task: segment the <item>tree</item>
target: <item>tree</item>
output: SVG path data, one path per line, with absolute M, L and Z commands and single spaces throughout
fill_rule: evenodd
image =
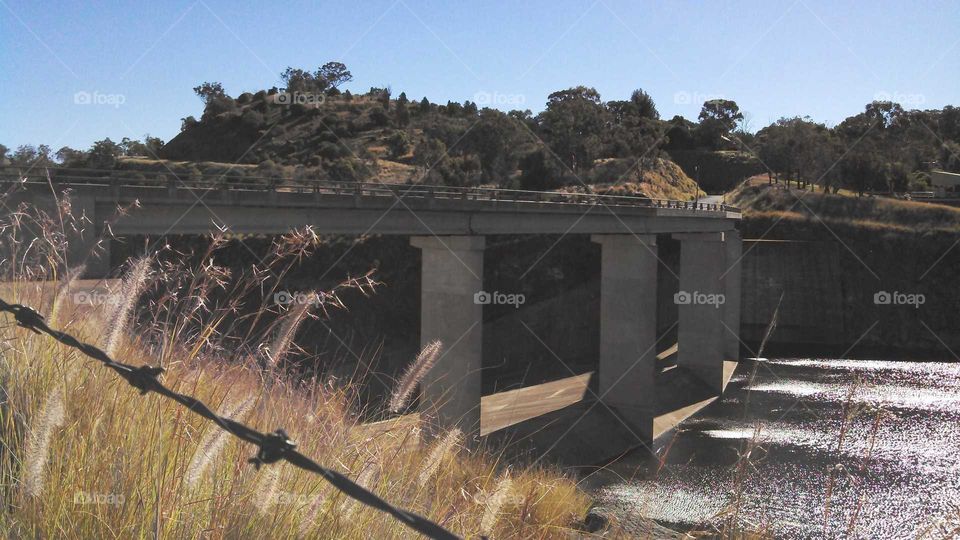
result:
M 943 170 L 950 172 L 960 173 L 960 144 L 952 141 L 946 141 L 941 145 L 938 162 Z
M 4 145 L 0 144 L 0 164 L 2 164 L 6 160 L 9 149 Z
M 549 151 L 541 148 L 526 155 L 520 162 L 521 173 L 520 178 L 520 184 L 522 189 L 541 191 L 553 189 L 561 186 L 563 174 L 562 166 Z
M 386 141 L 390 156 L 393 158 L 397 158 L 406 154 L 410 148 L 410 143 L 405 131 L 397 130 L 392 133 L 390 137 Z
M 697 132 L 700 143 L 711 149 L 718 149 L 722 147 L 722 137 L 728 135 L 736 126 L 739 121 L 743 120 L 743 115 L 735 101 L 722 99 L 715 99 L 704 102 L 698 118 L 700 122 Z
M 223 88 L 222 84 L 218 82 L 205 82 L 193 88 L 193 90 L 205 105 L 209 105 L 214 102 L 226 99 L 228 97 Z
M 39 168 L 48 167 L 55 165 L 50 156 L 51 150 L 49 146 L 42 144 L 36 147 L 32 145 L 20 145 L 10 157 L 11 163 L 17 166 L 23 166 Z
M 410 118 L 409 107 L 408 108 L 409 102 L 405 93 L 401 92 L 396 101 L 396 108 L 394 114 L 395 118 L 395 122 L 398 127 L 406 127 L 409 123 Z
M 427 98 L 423 97 L 419 105 L 419 110 L 421 114 L 429 113 L 431 109 L 431 105 Z
M 318 69 L 315 74 L 315 79 L 322 82 L 325 91 L 328 88 L 336 88 L 345 83 L 352 81 L 353 78 L 351 72 L 346 68 L 345 64 L 338 62 L 327 62 Z
M 144 135 L 144 145 L 146 150 L 146 154 L 150 156 L 158 156 L 161 150 L 164 145 L 164 141 L 158 137 L 153 137 L 148 134 Z
M 443 159 L 446 154 L 447 149 L 445 144 L 441 141 L 432 137 L 427 137 L 415 146 L 413 156 L 414 163 L 428 170 L 435 166 Z
M 68 146 L 64 146 L 55 153 L 56 159 L 65 167 L 80 167 L 84 166 L 87 160 L 86 152 L 74 149 Z
M 657 157 L 657 151 L 664 142 L 665 126 L 659 120 L 659 115 L 651 97 L 641 90 L 635 90 L 628 101 L 612 101 L 607 104 L 611 124 L 606 133 L 607 154 L 617 157 L 636 157 L 639 162 L 638 174 L 641 179 L 646 165 L 650 159 Z
M 494 109 L 485 108 L 479 114 L 479 120 L 463 137 L 463 147 L 466 152 L 474 153 L 478 156 L 483 176 L 486 181 L 500 181 L 507 177 L 515 168 L 517 160 L 515 152 L 520 143 L 523 139 L 520 126 L 512 119 L 502 112 Z
M 288 66 L 280 76 L 285 86 L 286 92 L 303 92 L 311 90 L 315 87 L 315 78 L 313 74 L 302 69 L 294 68 Z
M 632 92 L 630 101 L 634 108 L 636 114 L 640 117 L 654 120 L 658 120 L 660 117 L 655 104 L 651 96 L 641 89 L 637 89 Z
M 600 101 L 600 95 L 595 89 L 580 86 L 552 93 L 548 97 L 546 110 L 539 115 L 540 125 L 549 146 L 571 170 L 575 171 L 592 166 L 593 161 L 597 156 L 602 146 L 602 136 L 606 121 L 606 111 Z
M 88 158 L 87 160 L 88 164 L 91 168 L 106 169 L 112 169 L 116 163 L 117 158 L 123 154 L 123 150 L 121 146 L 114 142 L 109 138 L 94 142 L 87 154 Z

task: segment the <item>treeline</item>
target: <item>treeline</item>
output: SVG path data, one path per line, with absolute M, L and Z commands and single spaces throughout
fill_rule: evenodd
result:
M 734 100 L 716 99 L 705 101 L 695 122 L 679 116 L 663 120 L 651 95 L 637 88 L 627 100 L 604 101 L 595 89 L 581 86 L 551 93 L 542 112 L 480 108 L 475 101 L 432 103 L 426 98 L 411 102 L 403 92 L 394 98 L 390 88 L 374 88 L 357 95 L 340 88 L 354 77 L 343 63 L 329 62 L 312 71 L 288 67 L 281 75 L 283 86 L 231 98 L 219 82 L 206 82 L 193 89 L 205 105 L 202 118 L 184 117 L 180 134 L 167 144 L 148 135 L 143 142 L 123 139 L 119 144 L 105 138 L 83 152 L 65 147 L 53 154 L 47 146 L 22 146 L 12 153 L 0 145 L 0 160 L 19 165 L 35 164 L 109 168 L 121 157 L 137 155 L 200 162 L 234 162 L 257 166 L 245 169 L 259 176 L 304 175 L 340 180 L 363 180 L 382 173 L 384 159 L 415 168 L 408 180 L 453 185 L 493 184 L 530 189 L 550 189 L 587 182 L 641 181 L 646 170 L 659 159 L 695 153 L 734 157 L 741 162 L 750 161 L 773 180 L 821 185 L 824 190 L 897 191 L 925 189 L 932 169 L 960 171 L 960 109 L 950 106 L 937 110 L 907 110 L 895 103 L 877 100 L 833 128 L 804 118 L 783 118 L 753 134 L 744 128 L 742 111 Z

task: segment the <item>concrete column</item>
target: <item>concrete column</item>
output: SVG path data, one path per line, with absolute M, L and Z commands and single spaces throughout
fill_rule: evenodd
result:
M 718 393 L 722 392 L 723 380 L 723 362 L 726 350 L 723 324 L 726 286 L 720 276 L 725 272 L 727 256 L 724 232 L 674 234 L 673 237 L 681 241 L 680 289 L 675 296 L 679 314 L 678 343 L 678 365 L 690 371 Z
M 724 315 L 724 352 L 725 360 L 738 360 L 740 353 L 740 321 L 742 292 L 741 287 L 741 265 L 742 243 L 739 231 L 734 230 L 725 233 L 726 262 L 724 272 L 723 282 L 725 289 L 725 303 L 723 307 Z
M 67 259 L 71 268 L 82 263 L 86 263 L 86 269 L 82 277 L 90 279 L 99 279 L 107 277 L 111 271 L 110 258 L 110 243 L 107 237 L 97 249 L 97 242 L 103 231 L 103 222 L 109 217 L 97 213 L 95 199 L 91 196 L 72 196 L 71 201 L 71 210 L 74 216 L 78 221 L 82 219 L 82 233 L 69 235 Z
M 421 411 L 428 434 L 447 428 L 458 427 L 463 431 L 465 441 L 472 444 L 479 437 L 480 425 L 482 340 L 482 304 L 475 301 L 475 295 L 482 290 L 484 236 L 456 236 L 434 237 L 411 237 L 411 244 L 422 251 L 421 315 L 421 347 L 436 339 L 443 343 L 441 357 L 422 382 Z
M 656 404 L 655 376 L 656 370 L 657 260 L 655 235 L 593 235 L 591 240 L 602 245 L 600 328 L 600 354 L 598 374 L 600 398 L 614 409 L 633 427 L 644 442 L 651 443 Z

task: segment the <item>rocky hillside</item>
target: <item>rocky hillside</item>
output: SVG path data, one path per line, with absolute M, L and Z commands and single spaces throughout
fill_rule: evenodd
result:
M 574 171 L 562 165 L 525 122 L 530 121 L 490 109 L 477 110 L 475 104 L 411 102 L 402 94 L 393 100 L 386 91 L 375 89 L 363 95 L 333 93 L 314 103 L 289 103 L 294 95 L 272 90 L 231 98 L 225 97 L 207 107 L 202 119 L 185 118 L 181 132 L 164 146 L 159 154 L 163 161 L 121 157 L 119 168 L 159 170 L 168 167 L 180 174 L 222 173 L 228 170 L 231 176 L 250 177 L 300 176 L 343 181 L 372 180 L 389 183 L 426 183 L 462 186 L 478 185 L 525 189 L 554 189 L 638 195 L 685 200 L 697 195 L 696 183 L 675 164 L 664 157 L 614 157 L 597 159 L 589 166 Z

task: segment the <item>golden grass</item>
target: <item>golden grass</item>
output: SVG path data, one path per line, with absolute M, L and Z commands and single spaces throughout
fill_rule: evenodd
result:
M 5 507 L 0 514 L 0 531 L 5 537 L 194 538 L 384 538 L 415 537 L 414 533 L 391 517 L 347 500 L 320 478 L 286 464 L 272 465 L 258 471 L 246 462 L 256 449 L 232 438 L 219 439 L 216 426 L 153 394 L 141 396 L 108 370 L 47 337 L 3 323 L 0 338 L 5 345 L 0 373 L 7 399 L 0 411 L 0 436 L 5 447 L 0 471 Z M 311 381 L 296 386 L 281 378 L 266 386 L 258 367 L 190 357 L 169 362 L 163 382 L 176 391 L 194 395 L 216 409 L 232 411 L 261 432 L 283 427 L 293 434 L 301 451 L 325 465 L 339 469 L 394 504 L 423 514 L 462 536 L 477 535 L 487 508 L 479 494 L 495 491 L 502 469 L 495 456 L 467 452 L 453 442 L 437 459 L 441 462 L 425 483 L 422 478 L 428 449 L 417 446 L 417 431 L 402 421 L 367 438 L 352 436 L 361 430 L 347 400 L 348 391 Z M 492 531 L 493 537 L 563 538 L 588 509 L 589 501 L 571 480 L 555 472 L 539 469 L 511 473 L 516 497 L 503 501 Z M 95 314 L 62 307 L 61 317 L 69 331 L 96 343 L 100 326 Z M 117 356 L 130 364 L 154 363 L 132 339 L 124 339 L 117 348 Z M 5 299 L 19 298 L 27 287 L 4 287 Z M 62 405 L 55 419 L 50 403 Z

